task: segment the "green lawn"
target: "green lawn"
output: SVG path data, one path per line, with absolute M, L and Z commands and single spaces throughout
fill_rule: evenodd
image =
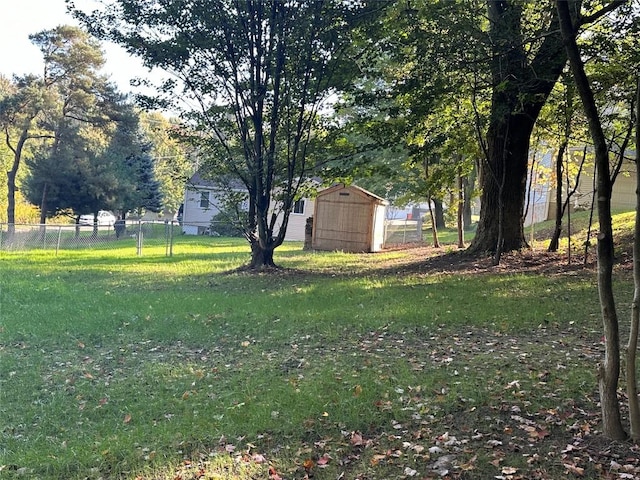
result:
M 166 257 L 164 247 L 146 248 L 143 257 L 132 257 L 129 246 L 92 251 L 0 253 L 0 478 L 73 479 L 306 478 L 339 479 L 444 478 L 443 467 L 451 478 L 494 478 L 512 470 L 525 478 L 564 478 L 568 463 L 584 469 L 589 478 L 599 478 L 598 464 L 562 453 L 567 444 L 590 435 L 597 437 L 597 391 L 593 368 L 601 355 L 599 310 L 593 271 L 554 276 L 530 274 L 456 275 L 412 269 L 412 273 L 398 273 L 392 268 L 381 268 L 387 262 L 400 262 L 410 253 L 397 251 L 372 255 L 301 251 L 301 244 L 288 244 L 276 251 L 276 260 L 288 269 L 274 275 L 229 273 L 249 259 L 248 247 L 239 239 L 178 237 L 174 257 Z M 625 277 L 618 282 L 623 320 L 631 297 L 632 283 Z

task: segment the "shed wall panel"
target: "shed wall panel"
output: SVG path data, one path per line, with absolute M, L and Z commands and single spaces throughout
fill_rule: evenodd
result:
M 324 250 L 340 250 L 356 252 L 367 252 L 371 250 L 371 240 L 373 216 L 373 206 L 371 201 L 365 197 L 351 192 L 337 191 L 328 194 L 317 201 L 313 248 Z

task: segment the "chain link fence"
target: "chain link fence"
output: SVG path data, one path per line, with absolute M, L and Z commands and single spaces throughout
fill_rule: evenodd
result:
M 142 255 L 145 247 L 164 247 L 166 256 L 173 255 L 175 238 L 182 235 L 221 236 L 241 236 L 240 232 L 231 225 L 223 222 L 214 222 L 195 224 L 183 224 L 177 221 L 141 221 L 135 220 L 115 225 L 35 224 L 14 224 L 0 223 L 0 251 L 44 250 L 58 252 L 62 250 L 121 248 L 126 240 L 128 246 L 135 245 L 136 255 Z M 385 220 L 384 243 L 387 248 L 396 245 L 422 243 L 424 240 L 422 220 L 403 219 Z
M 423 223 L 421 219 L 395 219 L 391 220 L 385 220 L 385 228 L 384 243 L 385 247 L 409 244 L 420 243 L 424 242 Z
M 173 237 L 182 233 L 180 225 L 176 221 L 158 222 L 127 221 L 123 224 L 119 222 L 115 225 L 86 225 L 66 224 L 62 225 L 48 224 L 14 224 L 0 223 L 0 250 L 4 251 L 45 250 L 52 250 L 56 252 L 63 250 L 70 250 L 113 247 L 118 249 L 121 245 L 121 241 L 133 239 L 136 247 L 137 254 L 141 255 L 144 246 L 152 244 L 156 246 L 160 244 L 166 246 L 166 255 L 171 255 L 173 251 Z

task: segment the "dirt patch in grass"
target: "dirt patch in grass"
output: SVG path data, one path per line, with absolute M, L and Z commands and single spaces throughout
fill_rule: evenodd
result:
M 518 252 L 511 252 L 503 254 L 498 265 L 494 265 L 494 260 L 492 256 L 479 257 L 468 254 L 464 251 L 446 251 L 445 249 L 426 246 L 412 246 L 407 248 L 394 248 L 390 251 L 401 251 L 407 256 L 397 259 L 376 263 L 376 268 L 393 272 L 418 273 L 451 273 L 472 275 L 481 274 L 526 273 L 549 274 L 566 274 L 571 272 L 592 271 L 595 267 L 595 257 L 591 258 L 585 263 L 583 256 L 574 255 L 569 263 L 566 253 L 554 252 L 549 252 L 542 250 L 525 250 Z

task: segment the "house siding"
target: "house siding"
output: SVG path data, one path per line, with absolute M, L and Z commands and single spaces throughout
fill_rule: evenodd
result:
M 203 180 L 196 173 L 190 181 L 191 188 L 185 189 L 185 194 L 183 207 L 182 230 L 184 234 L 193 235 L 197 235 L 208 234 L 211 230 L 211 224 L 213 217 L 220 213 L 219 205 L 216 199 L 216 189 L 212 187 L 210 182 Z M 305 226 L 307 217 L 311 216 L 314 209 L 314 201 L 309 199 L 305 199 L 303 213 L 290 213 L 289 220 L 285 237 L 285 241 L 305 241 Z M 209 193 L 209 206 L 204 208 L 201 204 L 202 193 Z M 276 222 L 276 232 L 282 223 L 282 215 L 280 214 Z
M 215 201 L 213 193 L 213 189 L 202 186 L 196 189 L 186 189 L 185 192 L 182 221 L 184 233 L 194 235 L 207 233 L 211 225 L 212 218 L 221 211 Z M 209 204 L 206 208 L 201 205 L 202 193 L 209 193 Z
M 630 211 L 635 209 L 636 199 L 636 166 L 631 162 L 625 162 L 613 185 L 611 200 L 611 208 L 615 211 Z M 593 200 L 593 166 L 588 166 L 582 173 L 575 193 L 571 199 L 571 208 L 584 210 L 591 208 Z M 555 219 L 556 215 L 556 207 L 555 192 L 550 186 L 550 191 L 547 215 L 546 219 L 551 220 Z M 563 191 L 563 202 L 567 195 Z

